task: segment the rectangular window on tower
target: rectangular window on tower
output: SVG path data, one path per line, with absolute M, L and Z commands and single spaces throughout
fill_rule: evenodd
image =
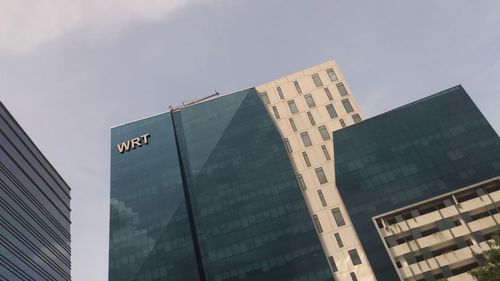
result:
M 307 112 L 307 115 L 310 122 L 313 127 L 315 124 L 316 124 L 311 112 Z
M 287 102 L 291 113 L 293 114 L 298 112 L 298 109 L 295 102 L 293 101 L 295 100 L 291 100 Z
M 306 190 L 307 188 L 304 180 L 302 175 L 300 174 L 297 175 L 297 176 L 299 184 L 302 190 Z
M 269 105 L 270 103 L 269 97 L 268 96 L 266 92 L 260 94 L 263 102 L 265 105 Z
M 317 86 L 315 87 L 321 87 L 323 84 L 318 74 L 314 74 L 311 76 L 313 80 L 315 85 Z
M 274 115 L 276 119 L 280 119 L 280 116 L 278 111 L 276 107 L 277 106 L 273 106 L 272 108 Z
M 354 111 L 354 110 L 349 100 L 350 99 L 346 99 L 342 100 L 342 103 L 344 107 L 346 112 L 349 113 Z
M 329 77 L 330 81 L 337 81 L 338 79 L 338 78 L 333 68 L 329 68 L 331 69 L 327 69 L 326 71 Z
M 301 88 L 298 82 L 299 81 L 295 81 L 293 82 L 296 89 L 297 93 L 301 94 L 302 92 Z
M 330 134 L 329 134 L 327 129 L 325 125 L 318 127 L 318 129 L 321 135 L 323 140 L 325 141 L 330 139 Z
M 277 91 L 280 99 L 282 100 L 284 99 L 284 95 L 282 91 L 281 87 L 277 87 Z
M 313 220 L 316 226 L 318 233 L 322 233 L 323 231 L 323 230 L 320 223 L 319 219 L 317 215 L 313 215 Z
M 297 128 L 293 119 L 294 118 L 289 118 L 290 125 L 292 129 L 294 132 L 297 131 Z
M 307 167 L 311 167 L 311 163 L 308 156 L 306 152 L 302 152 L 302 155 L 305 163 Z
M 353 113 L 352 118 L 355 123 L 358 123 L 362 121 L 362 120 L 359 114 L 354 114 Z
M 338 117 L 338 115 L 333 105 L 334 104 L 328 104 L 326 107 L 328 113 L 330 117 L 331 118 L 333 119 Z
M 329 88 L 325 87 L 327 88 L 324 88 L 325 93 L 328 99 L 328 100 L 332 101 L 333 100 L 333 96 L 332 96 L 330 91 Z
M 325 198 L 321 190 L 316 191 L 318 192 L 318 195 L 320 199 L 320 201 L 323 207 L 326 207 L 327 205 L 326 199 Z
M 320 167 L 321 168 L 316 168 L 315 171 L 316 174 L 319 182 L 320 184 L 324 184 L 328 182 L 327 177 L 326 179 L 326 174 L 325 174 L 323 169 Z
M 310 108 L 311 108 L 316 106 L 315 102 L 313 98 L 309 93 L 308 95 L 306 95 L 304 96 L 307 103 L 309 107 Z
M 338 227 L 345 225 L 345 221 L 343 217 L 339 208 L 335 208 L 331 210 L 332 213 Z
M 322 150 L 322 151 L 326 160 L 331 160 L 331 158 L 327 149 L 325 145 L 323 145 L 321 146 Z
M 336 85 L 339 92 L 341 96 L 347 96 L 348 94 L 348 93 L 343 83 L 339 83 Z
M 310 138 L 307 132 L 303 132 L 300 134 L 304 145 L 306 147 L 312 146 L 312 143 Z

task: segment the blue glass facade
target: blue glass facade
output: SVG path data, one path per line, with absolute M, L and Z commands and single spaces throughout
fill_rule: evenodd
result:
M 393 210 L 500 175 L 500 140 L 497 134 L 487 121 L 461 86 L 457 86 L 429 97 L 364 121 L 334 133 L 334 142 L 337 186 L 377 278 L 386 281 L 399 280 L 371 217 Z
M 21 127 L 0 102 L 0 280 L 14 281 L 21 280 L 71 280 L 70 272 L 71 268 L 70 225 L 70 188 L 42 154 Z
M 314 281 L 333 280 L 331 273 L 280 136 L 255 90 L 249 89 L 219 98 L 115 128 L 112 133 L 110 280 L 208 280 L 212 281 L 235 280 L 295 280 Z M 148 143 L 126 152 L 120 153 L 115 145 L 148 133 L 151 135 Z M 137 241 L 136 232 L 143 233 L 152 243 L 150 254 L 142 259 L 126 257 L 144 253 L 144 247 L 133 248 Z M 154 243 L 162 234 L 148 234 L 156 229 L 163 229 L 163 243 L 170 243 L 172 252 L 165 252 Z M 165 221 L 161 226 L 155 227 L 166 215 L 168 206 L 177 206 L 171 222 Z M 163 185 L 173 193 L 158 194 L 162 188 L 155 188 L 141 198 L 136 193 Z M 158 266 L 165 266 L 173 271 L 163 275 L 154 273 Z M 175 266 L 183 257 L 185 262 Z M 189 276 L 174 275 L 192 273 Z M 182 241 L 182 245 L 174 243 Z

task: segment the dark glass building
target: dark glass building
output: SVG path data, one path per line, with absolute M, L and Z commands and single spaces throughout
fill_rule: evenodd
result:
M 14 281 L 19 280 L 71 280 L 70 273 L 71 266 L 70 259 L 71 254 L 70 241 L 70 188 L 42 154 L 4 106 L 0 103 L 0 252 L 0 280 Z
M 314 281 L 334 280 L 332 275 L 281 137 L 254 88 L 235 93 L 113 128 L 111 132 L 111 204 L 109 281 L 140 281 L 161 280 L 234 281 L 238 280 L 257 281 L 275 280 Z
M 402 272 L 408 271 L 408 275 L 417 276 L 416 271 L 421 271 L 418 278 L 405 280 L 435 280 L 452 276 L 466 271 L 470 267 L 452 268 L 452 257 L 442 258 L 446 252 L 468 249 L 467 256 L 485 239 L 479 231 L 474 230 L 475 223 L 490 216 L 498 216 L 498 203 L 493 203 L 488 207 L 475 208 L 474 204 L 480 205 L 492 198 L 499 198 L 498 185 L 494 183 L 487 186 L 464 191 L 459 191 L 466 187 L 500 176 L 500 138 L 460 85 L 364 121 L 334 133 L 335 169 L 338 189 L 354 226 L 378 280 L 384 281 L 403 280 L 397 273 L 396 268 Z M 403 253 L 397 261 L 392 261 L 387 252 L 394 254 Z M 396 210 L 397 214 L 391 217 L 385 216 L 383 220 L 376 218 Z M 388 233 L 385 241 L 380 237 L 380 233 Z M 436 215 L 437 219 L 429 219 L 425 216 Z M 488 231 L 500 228 L 494 224 Z M 461 196 L 457 191 L 470 192 Z M 452 235 L 449 241 L 445 241 L 448 234 Z M 482 225 L 487 228 L 486 220 Z M 426 219 L 430 223 L 424 226 Z M 404 250 L 409 244 L 410 250 Z

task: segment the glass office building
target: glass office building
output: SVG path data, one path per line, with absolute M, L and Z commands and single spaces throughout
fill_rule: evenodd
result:
M 456 280 L 470 280 L 465 272 L 478 264 L 472 253 L 489 249 L 485 241 L 491 237 L 491 233 L 499 230 L 500 185 L 498 179 L 500 172 L 500 138 L 461 86 L 458 86 L 364 121 L 334 133 L 335 167 L 337 186 L 349 215 L 377 279 L 385 281 L 402 280 L 435 280 L 452 277 Z
M 109 266 L 109 280 L 127 281 L 172 280 L 198 280 L 202 281 L 245 280 L 251 281 L 280 280 L 313 281 L 334 280 L 281 137 L 255 89 L 252 88 L 113 128 L 111 132 L 111 208 Z
M 71 266 L 70 258 L 71 254 L 70 241 L 70 188 L 48 161 L 1 102 L 0 104 L 0 261 L 0 280 L 16 281 L 21 280 L 71 280 L 70 272 Z

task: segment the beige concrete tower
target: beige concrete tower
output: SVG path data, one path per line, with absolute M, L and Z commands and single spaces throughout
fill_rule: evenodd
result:
M 376 280 L 338 192 L 335 182 L 332 132 L 360 121 L 364 118 L 343 75 L 334 61 L 330 61 L 272 81 L 256 88 L 281 133 L 306 201 L 315 224 L 326 255 L 336 280 L 343 281 L 369 281 Z

